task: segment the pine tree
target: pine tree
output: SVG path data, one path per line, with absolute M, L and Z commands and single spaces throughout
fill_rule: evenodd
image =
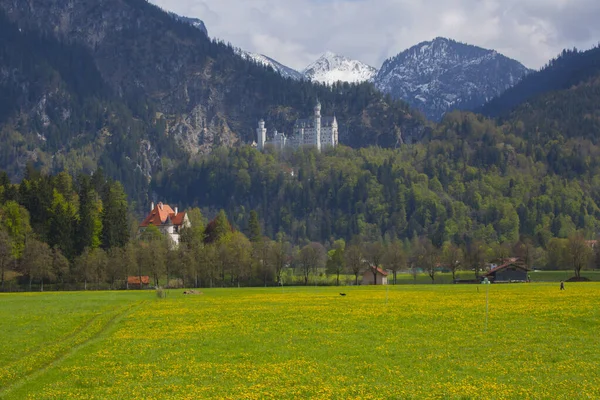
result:
M 108 184 L 104 191 L 103 206 L 101 217 L 102 226 L 101 245 L 103 249 L 109 249 L 115 247 L 122 247 L 126 245 L 129 239 L 128 208 L 127 200 L 122 185 L 118 182 Z
M 260 223 L 258 217 L 258 213 L 254 210 L 250 211 L 249 226 L 249 238 L 251 242 L 256 243 L 261 241 L 262 237 Z

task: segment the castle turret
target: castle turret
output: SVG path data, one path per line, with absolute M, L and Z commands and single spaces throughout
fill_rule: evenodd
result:
M 317 149 L 320 151 L 321 149 L 321 104 L 317 99 L 317 102 L 314 108 L 314 119 L 315 137 Z
M 265 123 L 263 119 L 261 119 L 258 124 L 258 128 L 256 129 L 257 135 L 257 147 L 259 151 L 263 151 L 266 140 L 266 137 L 267 131 L 265 127 Z
M 332 146 L 335 147 L 338 145 L 338 126 L 336 117 L 334 114 L 333 121 L 331 127 L 331 136 L 332 134 L 331 140 Z

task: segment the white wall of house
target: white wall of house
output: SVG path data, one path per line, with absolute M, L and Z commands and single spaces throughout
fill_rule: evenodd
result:
M 373 274 L 371 270 L 368 270 L 363 273 L 363 278 L 361 284 L 364 285 L 373 285 L 374 283 L 374 278 Z M 377 274 L 377 285 L 386 285 L 388 284 L 387 280 L 387 276 L 383 276 L 382 274 L 378 273 Z

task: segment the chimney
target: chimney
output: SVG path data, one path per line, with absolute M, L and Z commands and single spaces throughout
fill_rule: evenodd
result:
M 176 216 L 178 213 L 178 207 L 176 206 L 174 211 Z
M 151 210 L 149 211 L 153 211 L 155 207 L 155 206 L 154 202 L 151 202 Z

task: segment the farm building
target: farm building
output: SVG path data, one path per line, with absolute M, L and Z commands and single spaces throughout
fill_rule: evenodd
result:
M 377 267 L 372 266 L 366 270 L 363 274 L 362 285 L 387 285 L 387 279 L 388 273 L 382 269 Z M 376 277 L 376 280 L 373 279 Z
M 492 269 L 488 272 L 481 277 L 483 278 L 487 277 L 491 282 L 501 283 L 500 282 L 528 282 L 528 268 L 519 262 L 510 261 Z
M 148 276 L 128 276 L 127 279 L 127 283 L 129 288 L 135 288 L 140 287 L 140 279 L 141 277 L 141 281 L 142 287 L 148 287 L 150 283 L 150 277 Z

